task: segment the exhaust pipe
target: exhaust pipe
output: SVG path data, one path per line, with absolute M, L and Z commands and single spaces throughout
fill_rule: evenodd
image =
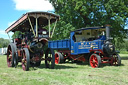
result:
M 106 30 L 106 40 L 109 40 L 110 38 L 110 25 L 107 25 L 105 26 Z

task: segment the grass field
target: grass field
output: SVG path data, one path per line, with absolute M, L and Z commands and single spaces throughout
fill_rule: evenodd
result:
M 88 63 L 78 63 L 80 64 L 72 63 L 68 63 L 64 64 L 56 65 L 55 69 L 46 69 L 42 60 L 42 62 L 41 66 L 37 68 L 37 67 L 32 68 L 31 66 L 30 71 L 23 71 L 20 64 L 19 63 L 18 68 L 8 68 L 7 65 L 6 60 L 6 56 L 0 56 L 0 85 L 128 85 L 128 54 L 120 54 L 120 55 L 122 59 L 122 65 L 120 66 L 110 66 L 107 64 L 103 65 L 99 68 L 94 68 L 90 67 Z

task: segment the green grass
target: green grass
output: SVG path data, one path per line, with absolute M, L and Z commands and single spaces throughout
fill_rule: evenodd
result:
M 0 56 L 0 85 L 128 85 L 128 54 L 120 54 L 120 55 L 122 59 L 122 65 L 120 66 L 110 66 L 107 64 L 103 65 L 99 68 L 93 68 L 88 65 L 88 63 L 83 63 L 79 64 L 73 63 L 68 63 L 64 64 L 56 65 L 55 69 L 46 69 L 43 62 L 43 60 L 41 65 L 38 69 L 37 67 L 33 68 L 31 66 L 30 71 L 23 71 L 20 64 L 19 65 L 17 68 L 8 68 L 7 65 L 6 60 L 6 56 Z

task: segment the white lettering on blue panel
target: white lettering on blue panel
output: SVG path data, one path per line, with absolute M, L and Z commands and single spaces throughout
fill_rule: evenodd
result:
M 81 45 L 78 45 L 78 49 L 90 49 L 91 47 L 96 48 L 98 48 L 98 45 L 94 42 L 84 42 L 86 43 L 81 43 Z

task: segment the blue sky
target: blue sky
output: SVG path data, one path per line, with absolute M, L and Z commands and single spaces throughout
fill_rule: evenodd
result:
M 0 3 L 0 11 L 1 9 L 0 16 L 0 38 L 3 38 L 8 39 L 8 36 L 5 32 L 5 28 L 6 30 L 9 26 L 10 25 L 22 16 L 22 14 L 23 14 L 29 11 L 49 11 L 54 10 L 53 6 L 46 0 L 1 0 Z M 12 34 L 13 33 L 10 33 L 10 37 Z
M 54 9 L 52 5 L 50 4 L 48 0 L 1 0 L 0 3 L 0 12 L 1 10 L 0 15 L 0 38 L 10 39 L 9 38 L 8 36 L 5 32 L 5 28 L 6 30 L 8 26 L 9 28 L 9 24 L 10 25 L 22 16 L 22 14 L 23 14 L 30 11 L 53 11 Z M 12 34 L 13 33 L 10 33 L 10 37 Z M 128 29 L 128 25 L 126 28 Z

